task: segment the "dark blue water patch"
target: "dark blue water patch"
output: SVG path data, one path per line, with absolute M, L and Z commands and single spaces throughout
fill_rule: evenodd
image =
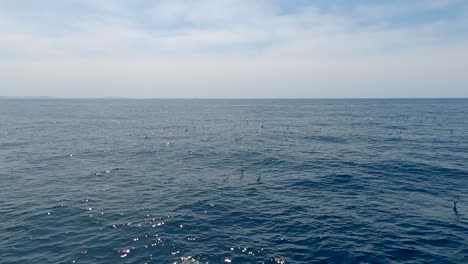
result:
M 360 165 L 370 170 L 375 172 L 380 171 L 383 173 L 398 175 L 403 175 L 408 174 L 419 176 L 431 176 L 450 177 L 454 177 L 467 175 L 468 170 L 463 170 L 452 168 L 431 165 L 429 160 L 424 163 L 417 162 L 413 162 L 406 160 L 388 160 L 383 162 L 375 163 L 364 163 Z M 382 167 L 385 170 L 381 170 Z
M 468 100 L 38 100 L 1 100 L 0 105 L 0 138 L 0 256 L 5 263 L 73 263 L 229 263 L 355 263 L 465 263 L 468 257 L 467 162 Z M 459 202 L 455 213 L 452 205 L 455 200 Z
M 326 176 L 329 181 L 328 185 L 329 184 L 333 186 L 345 185 L 350 183 L 353 181 L 353 177 L 352 175 L 342 174 L 333 174 L 335 175 L 330 175 Z
M 319 182 L 312 180 L 299 180 L 294 182 L 289 186 L 294 189 L 301 189 L 316 188 L 319 183 Z

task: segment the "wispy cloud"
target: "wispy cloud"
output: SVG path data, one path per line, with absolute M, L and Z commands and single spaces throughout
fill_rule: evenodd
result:
M 440 8 L 441 9 L 453 8 L 454 6 L 463 5 L 463 0 L 422 0 L 418 1 L 406 1 L 402 3 L 401 1 L 385 2 L 376 3 L 370 4 L 358 4 L 353 10 L 359 19 L 372 19 L 382 21 L 384 21 L 390 18 L 399 18 L 410 15 L 412 16 L 416 15 L 420 15 L 426 12 L 440 12 Z
M 327 6 L 307 1 L 292 9 L 283 1 L 209 0 L 192 1 L 181 0 L 148 2 L 142 1 L 74 0 L 61 5 L 54 1 L 42 1 L 43 5 L 61 13 L 61 24 L 55 24 L 54 13 L 50 13 L 51 19 L 44 19 L 37 23 L 33 11 L 10 5 L 8 13 L 0 11 L 0 70 L 6 74 L 0 77 L 0 94 L 81 96 L 188 97 L 192 96 L 213 97 L 282 97 L 413 96 L 468 96 L 464 88 L 468 80 L 462 70 L 468 60 L 468 24 L 465 15 L 467 3 L 455 0 L 397 1 L 390 3 L 368 4 L 344 2 Z

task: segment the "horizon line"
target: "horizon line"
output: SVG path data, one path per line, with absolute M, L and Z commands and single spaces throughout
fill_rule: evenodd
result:
M 423 100 L 446 99 L 468 99 L 468 97 L 306 97 L 302 98 L 298 97 L 232 97 L 108 97 L 104 96 L 100 97 L 71 97 L 49 96 L 0 96 L 0 99 L 8 100 L 17 99 L 38 100 L 395 100 L 416 99 Z

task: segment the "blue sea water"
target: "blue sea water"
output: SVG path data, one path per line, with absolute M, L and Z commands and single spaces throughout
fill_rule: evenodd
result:
M 468 263 L 468 99 L 394 99 L 390 100 L 0 100 L 0 263 Z M 452 208 L 457 200 L 457 212 Z

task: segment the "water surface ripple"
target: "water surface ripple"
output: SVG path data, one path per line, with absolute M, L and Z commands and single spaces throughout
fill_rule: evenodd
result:
M 409 100 L 0 100 L 0 263 L 468 263 L 468 100 Z M 455 200 L 459 201 L 455 212 L 452 205 Z

